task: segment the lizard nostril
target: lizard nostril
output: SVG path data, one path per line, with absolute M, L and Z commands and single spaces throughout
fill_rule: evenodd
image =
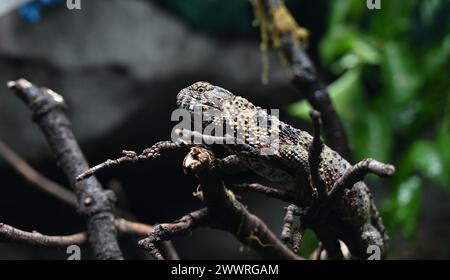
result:
M 179 101 L 184 98 L 185 92 L 184 94 L 185 90 L 183 89 L 177 94 L 176 99 L 178 101 Z

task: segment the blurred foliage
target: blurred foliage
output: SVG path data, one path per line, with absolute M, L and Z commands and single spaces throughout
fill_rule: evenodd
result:
M 423 186 L 438 185 L 450 192 L 450 84 L 449 80 L 450 74 L 450 1 L 442 0 L 382 1 L 382 10 L 370 10 L 359 0 L 340 0 L 331 2 L 328 31 L 320 43 L 320 56 L 325 69 L 329 69 L 337 78 L 328 88 L 338 112 L 346 125 L 351 146 L 355 153 L 355 160 L 372 157 L 382 161 L 392 162 L 397 166 L 390 197 L 384 204 L 382 211 L 387 225 L 391 230 L 399 226 L 407 237 L 414 233 L 420 212 Z M 289 110 L 292 114 L 308 121 L 309 105 L 302 101 L 291 106 Z

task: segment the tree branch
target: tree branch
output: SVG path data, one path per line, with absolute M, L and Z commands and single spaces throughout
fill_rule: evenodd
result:
M 231 190 L 239 192 L 242 191 L 251 191 L 263 194 L 263 195 L 284 201 L 288 202 L 295 203 L 297 198 L 295 196 L 288 192 L 265 186 L 259 183 L 243 183 L 239 184 L 235 184 L 227 186 Z
M 267 36 L 272 40 L 272 44 L 285 58 L 293 75 L 293 83 L 302 93 L 315 110 L 321 113 L 324 126 L 324 131 L 329 143 L 330 147 L 336 151 L 345 158 L 350 160 L 351 155 L 345 130 L 343 125 L 333 105 L 326 88 L 320 81 L 317 72 L 313 63 L 309 57 L 303 49 L 304 41 L 307 36 L 307 32 L 296 23 L 294 19 L 281 0 L 252 0 L 255 7 L 255 15 L 261 26 L 263 34 L 268 32 Z
M 16 153 L 0 140 L 0 154 L 10 166 L 14 168 L 17 172 L 31 184 L 41 190 L 51 195 L 69 205 L 76 208 L 78 207 L 78 203 L 75 194 L 71 191 L 49 179 L 44 176 L 38 172 L 25 161 L 16 154 Z
M 232 192 L 226 189 L 215 167 L 215 158 L 212 152 L 204 148 L 194 146 L 185 158 L 183 165 L 185 169 L 195 174 L 199 181 L 203 195 L 203 200 L 208 209 L 208 214 L 211 221 L 211 225 L 220 229 L 228 231 L 234 235 L 244 244 L 255 250 L 260 256 L 266 259 L 301 259 L 285 246 L 265 224 L 265 223 L 256 216 L 252 214 L 237 200 Z
M 70 245 L 81 245 L 86 243 L 87 239 L 87 234 L 84 232 L 71 235 L 61 236 L 50 236 L 44 235 L 34 231 L 32 232 L 28 232 L 20 230 L 6 224 L 0 223 L 0 240 L 12 241 L 24 243 L 37 246 L 49 247 L 60 248 L 64 248 Z
M 0 223 L 0 241 L 15 242 L 50 248 L 64 248 L 71 245 L 78 245 L 80 246 L 86 244 L 88 240 L 88 234 L 84 232 L 69 235 L 59 236 L 52 236 L 44 235 L 35 231 L 31 232 L 24 231 L 2 223 Z M 114 223 L 120 235 L 135 236 L 141 237 L 145 236 L 150 232 L 154 231 L 155 227 L 145 224 L 128 221 L 119 217 Z M 179 260 L 178 254 L 170 241 L 163 241 L 156 245 L 158 249 L 165 258 L 169 260 Z
M 140 155 L 133 151 L 122 150 L 122 157 L 115 159 L 109 159 L 79 174 L 76 178 L 77 182 L 88 178 L 92 176 L 96 173 L 105 168 L 116 166 L 122 163 L 127 162 L 134 162 L 139 161 L 150 160 L 160 156 L 160 152 L 167 150 L 176 149 L 184 146 L 184 143 L 176 143 L 169 141 L 162 141 L 153 145 L 152 147 L 144 149 Z
M 57 199 L 76 209 L 78 208 L 78 204 L 77 199 L 74 193 L 46 177 L 32 167 L 4 143 L 0 139 L 0 155 L 5 159 L 7 163 L 34 186 L 43 191 L 50 194 Z M 133 235 L 144 236 L 153 230 L 153 226 L 126 220 L 122 218 L 116 218 L 115 225 L 119 232 L 119 233 Z M 161 242 L 158 246 L 164 256 L 166 256 L 166 259 L 175 260 L 179 259 L 178 254 L 171 242 Z M 136 219 L 133 214 L 121 209 L 116 209 L 119 216 L 127 217 L 129 219 L 134 220 Z
M 172 223 L 161 224 L 154 227 L 154 230 L 150 232 L 148 237 L 139 241 L 138 245 L 142 248 L 150 253 L 155 259 L 160 260 L 164 260 L 162 255 L 157 248 L 157 244 L 162 241 L 172 240 L 171 239 L 176 236 L 181 236 L 185 235 L 190 234 L 192 230 L 198 227 L 206 224 L 208 219 L 207 215 L 208 213 L 207 208 L 202 208 L 202 209 L 192 212 L 184 216 L 176 221 Z
M 26 80 L 22 79 L 16 81 L 11 81 L 7 84 L 24 102 L 32 111 L 34 121 L 38 124 L 45 136 L 57 160 L 58 164 L 64 172 L 76 194 L 78 199 L 80 212 L 85 218 L 87 222 L 89 242 L 97 259 L 123 259 L 122 254 L 118 245 L 116 229 L 113 222 L 114 218 L 112 210 L 115 199 L 113 192 L 104 190 L 100 184 L 94 177 L 80 182 L 75 182 L 75 177 L 89 167 L 76 141 L 70 126 L 70 122 L 64 112 L 65 105 L 63 97 L 49 89 L 37 87 Z
M 31 232 L 24 231 L 2 223 L 0 223 L 0 240 L 19 242 L 32 245 L 53 248 L 63 248 L 72 245 L 83 245 L 87 243 L 88 239 L 88 234 L 84 232 L 69 235 L 59 236 L 48 236 L 35 231 Z M 122 219 L 116 219 L 114 223 L 119 233 L 124 235 L 139 236 L 144 236 L 155 229 L 154 227 L 149 225 L 133 222 Z

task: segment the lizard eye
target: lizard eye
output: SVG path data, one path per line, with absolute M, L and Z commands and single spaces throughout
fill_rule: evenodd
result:
M 197 90 L 199 93 L 203 93 L 204 92 L 204 88 L 200 88 Z

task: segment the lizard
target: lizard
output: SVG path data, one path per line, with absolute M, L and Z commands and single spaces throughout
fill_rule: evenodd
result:
M 314 135 L 295 128 L 283 122 L 276 116 L 254 105 L 245 98 L 238 96 L 223 88 L 206 82 L 197 82 L 179 91 L 176 98 L 178 107 L 188 114 L 181 114 L 182 117 L 189 116 L 189 129 L 184 121 L 173 128 L 172 141 L 161 141 L 146 149 L 141 154 L 124 150 L 121 157 L 114 160 L 110 159 L 91 168 L 77 176 L 76 180 L 80 181 L 93 175 L 102 169 L 123 163 L 151 159 L 159 156 L 161 151 L 199 145 L 208 146 L 220 145 L 224 147 L 231 155 L 217 161 L 218 169 L 226 172 L 238 172 L 250 170 L 271 182 L 273 186 L 267 187 L 260 184 L 244 184 L 246 188 L 264 193 L 294 205 L 300 222 L 300 231 L 296 231 L 289 240 L 297 251 L 304 229 L 308 228 L 314 231 L 330 258 L 343 259 L 340 240 L 346 245 L 352 258 L 361 259 L 372 259 L 385 258 L 388 250 L 389 237 L 369 189 L 362 179 L 369 173 L 374 173 L 380 176 L 391 176 L 395 171 L 395 167 L 372 159 L 366 159 L 352 165 L 340 155 L 324 144 L 320 137 L 320 116 L 318 112 L 313 113 Z M 205 127 L 204 131 L 198 131 L 198 117 L 200 111 L 200 128 Z
M 319 199 L 319 186 L 314 186 L 313 180 L 315 172 L 319 183 L 314 182 L 325 190 L 325 194 L 332 194 L 336 185 L 342 184 L 344 176 L 349 176 L 353 169 L 380 163 L 370 159 L 361 162 L 353 166 L 336 152 L 321 142 L 319 162 L 315 170 L 311 168 L 311 148 L 314 142 L 314 137 L 307 132 L 293 127 L 279 120 L 279 118 L 256 106 L 246 99 L 236 95 L 221 87 L 205 82 L 197 82 L 179 91 L 176 98 L 178 107 L 194 115 L 196 108 L 201 109 L 203 126 L 232 127 L 222 136 L 216 137 L 193 131 L 189 136 L 199 136 L 206 140 L 213 138 L 231 154 L 226 159 L 265 178 L 273 184 L 273 188 L 287 192 L 297 198 L 294 204 L 302 209 L 312 210 L 302 212 L 301 225 L 312 229 L 321 241 L 332 240 L 329 244 L 323 244 L 327 251 L 334 246 L 333 240 L 340 240 L 346 244 L 353 258 L 366 259 L 372 245 L 379 248 L 382 259 L 387 255 L 389 238 L 369 189 L 363 180 L 354 180 L 332 199 Z M 391 165 L 384 165 L 385 171 L 378 175 L 392 175 L 396 169 Z M 265 124 L 267 129 L 261 126 L 261 123 Z

